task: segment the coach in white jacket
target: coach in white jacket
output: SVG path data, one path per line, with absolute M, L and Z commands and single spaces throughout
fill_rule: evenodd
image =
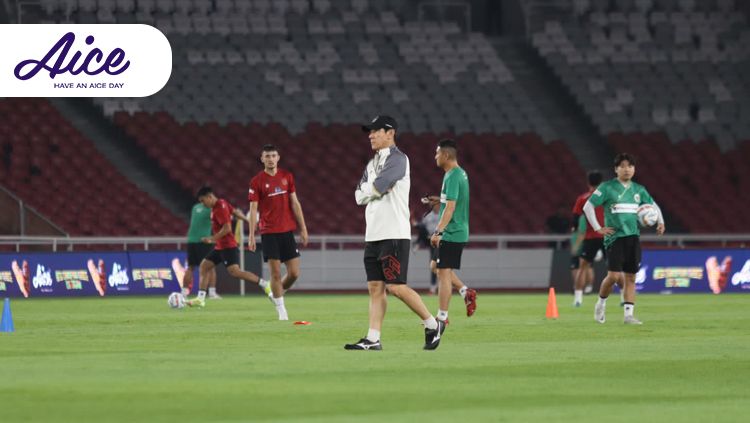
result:
M 370 297 L 369 318 L 369 330 L 367 336 L 352 344 L 345 344 L 346 350 L 381 350 L 380 333 L 387 305 L 386 289 L 402 301 L 423 320 L 425 328 L 425 340 L 424 349 L 432 350 L 437 348 L 445 328 L 444 323 L 436 320 L 426 307 L 418 293 L 406 285 L 411 235 L 409 200 L 410 178 L 408 157 L 395 146 L 397 122 L 389 116 L 379 116 L 361 128 L 368 134 L 372 149 L 377 153 L 369 162 L 355 192 L 355 198 L 358 205 L 366 205 L 366 226 L 364 263 Z

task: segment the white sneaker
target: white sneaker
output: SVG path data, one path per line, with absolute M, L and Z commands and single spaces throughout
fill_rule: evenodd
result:
M 287 309 L 280 309 L 282 310 L 277 309 L 278 315 L 278 320 L 281 321 L 287 321 L 289 320 L 287 311 L 285 310 Z
M 605 310 L 606 306 L 605 305 L 601 305 L 597 302 L 595 306 L 594 315 L 595 320 L 599 323 L 605 323 Z
M 643 323 L 639 320 L 637 319 L 633 316 L 625 316 L 624 319 L 624 324 L 638 325 L 642 325 Z
M 584 288 L 584 294 L 591 294 L 593 291 L 593 286 L 591 285 L 586 285 Z
M 209 299 L 218 300 L 224 299 L 218 294 L 209 294 L 208 297 Z

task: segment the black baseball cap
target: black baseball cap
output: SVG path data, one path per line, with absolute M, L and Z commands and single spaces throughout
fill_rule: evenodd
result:
M 379 115 L 373 119 L 370 123 L 362 126 L 363 132 L 369 132 L 373 130 L 378 130 L 383 129 L 387 130 L 391 129 L 396 130 L 398 129 L 398 125 L 395 119 L 389 116 Z

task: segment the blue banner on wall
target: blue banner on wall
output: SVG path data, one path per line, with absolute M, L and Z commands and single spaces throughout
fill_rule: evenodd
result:
M 155 293 L 166 293 L 180 291 L 180 281 L 184 275 L 178 273 L 182 268 L 181 260 L 184 258 L 185 254 L 178 251 L 173 252 L 133 252 L 129 253 L 132 272 L 131 287 L 139 294 L 143 295 Z
M 636 278 L 636 287 L 639 292 L 668 292 L 675 293 L 686 292 L 705 293 L 742 292 L 750 292 L 750 249 L 699 249 L 697 250 L 644 250 L 640 270 Z
M 180 290 L 180 282 L 184 272 L 180 259 L 184 257 L 184 253 L 179 251 L 170 252 L 125 252 L 25 253 L 0 254 L 0 297 L 99 296 L 163 294 Z

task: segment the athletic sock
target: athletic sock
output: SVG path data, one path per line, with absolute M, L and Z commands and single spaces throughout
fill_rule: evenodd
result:
M 426 329 L 434 330 L 438 328 L 438 324 L 434 316 L 429 316 L 431 317 L 423 321 L 424 325 Z
M 199 290 L 198 295 L 198 299 L 201 300 L 205 300 L 206 295 L 206 291 L 204 290 Z
M 189 295 L 189 289 L 187 287 L 183 287 L 181 291 L 183 296 L 185 296 Z
M 380 337 L 380 331 L 373 329 L 369 329 L 368 332 L 367 337 L 366 337 L 369 341 L 374 342 L 375 342 L 379 341 Z
M 634 312 L 634 303 L 629 302 L 625 302 L 624 305 L 624 316 L 627 317 L 632 317 Z
M 468 287 L 464 285 L 463 287 L 459 289 L 459 293 L 463 299 L 464 298 L 465 298 Z
M 575 290 L 574 293 L 574 301 L 577 303 L 582 303 L 583 294 L 583 290 Z
M 271 296 L 278 314 L 279 320 L 288 320 L 288 315 L 287 311 L 285 307 L 284 300 L 283 296 L 278 298 L 274 298 Z
M 625 303 L 624 294 L 624 289 L 621 289 L 620 292 L 620 302 L 624 304 Z
M 437 317 L 438 320 L 446 321 L 448 318 L 448 311 L 443 310 L 439 310 Z
M 597 305 L 606 306 L 606 301 L 607 299 L 608 298 L 599 296 L 599 298 L 597 302 Z
M 209 288 L 208 292 L 209 296 L 214 296 L 218 293 L 216 293 L 216 288 L 214 287 L 209 287 Z

